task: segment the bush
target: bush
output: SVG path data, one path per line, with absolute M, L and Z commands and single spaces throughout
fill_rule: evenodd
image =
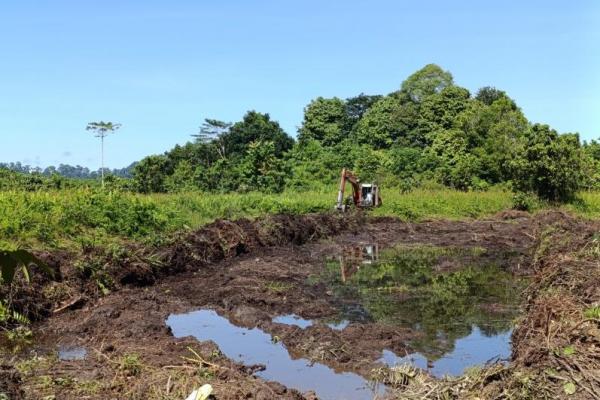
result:
M 535 124 L 528 135 L 527 142 L 517 158 L 511 162 L 514 186 L 517 191 L 528 192 L 533 192 L 543 199 L 555 202 L 567 202 L 573 200 L 583 181 L 583 156 L 578 136 L 574 134 L 559 135 L 555 130 L 551 130 L 547 125 Z
M 513 194 L 512 201 L 512 209 L 523 211 L 532 211 L 538 207 L 538 203 L 537 199 L 534 194 L 522 192 L 517 192 Z

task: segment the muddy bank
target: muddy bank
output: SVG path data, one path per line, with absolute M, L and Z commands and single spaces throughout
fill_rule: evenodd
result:
M 179 239 L 179 244 L 163 251 L 160 256 L 180 261 L 168 273 L 149 268 L 152 279 L 132 279 L 129 272 L 118 276 L 122 289 L 103 297 L 93 298 L 73 309 L 68 308 L 36 327 L 36 337 L 40 338 L 33 357 L 31 353 L 19 361 L 26 398 L 38 398 L 49 394 L 68 399 L 82 393 L 89 398 L 182 398 L 198 383 L 211 382 L 219 399 L 255 398 L 311 398 L 311 393 L 302 393 L 253 376 L 260 366 L 243 365 L 225 357 L 213 342 L 199 342 L 191 338 L 175 339 L 164 322 L 170 314 L 187 312 L 203 308 L 214 309 L 242 326 L 257 326 L 280 340 L 295 357 L 317 361 L 338 371 L 349 371 L 367 377 L 377 365 L 383 349 L 390 349 L 399 354 L 412 351 L 407 343 L 421 334 L 410 329 L 400 329 L 376 323 L 352 323 L 340 330 L 320 323 L 305 329 L 272 321 L 275 316 L 294 314 L 307 319 L 327 318 L 335 314 L 340 306 L 340 299 L 328 293 L 324 284 L 307 279 L 323 270 L 323 257 L 342 252 L 348 247 L 376 242 L 383 247 L 398 243 L 482 249 L 481 257 L 500 261 L 507 270 L 527 274 L 536 222 L 528 217 L 520 216 L 515 219 L 498 218 L 482 221 L 404 223 L 388 219 L 377 219 L 364 225 L 335 218 L 328 222 L 315 217 L 304 232 L 305 225 L 291 229 L 289 219 L 249 226 L 247 222 L 236 223 L 218 222 L 202 233 Z M 84 347 L 87 351 L 86 360 L 59 360 L 50 354 L 60 345 Z M 437 269 L 452 269 L 447 260 L 441 257 Z M 301 244 L 327 235 L 330 239 L 301 246 L 287 242 Z
M 355 231 L 364 217 L 360 214 L 335 214 L 326 215 L 272 215 L 253 221 L 245 219 L 234 221 L 219 220 L 196 231 L 169 239 L 166 245 L 154 248 L 142 247 L 132 243 L 116 248 L 102 248 L 84 245 L 82 254 L 74 254 L 63 251 L 37 253 L 38 257 L 47 263 L 55 272 L 55 280 L 51 280 L 33 266 L 31 283 L 24 282 L 21 277 L 10 289 L 4 286 L 0 287 L 0 297 L 19 313 L 33 321 L 42 321 L 54 315 L 88 309 L 102 303 L 104 295 L 129 287 L 148 286 L 167 276 L 198 270 L 219 261 L 254 252 L 266 247 L 287 244 L 302 244 L 346 231 Z M 0 376 L 0 391 L 19 399 L 20 373 L 14 369 L 15 359 L 3 351 L 2 358 L 6 363 Z M 120 313 L 117 309 L 103 316 L 109 319 Z M 98 321 L 99 326 L 106 323 Z
M 287 215 L 272 215 L 254 220 L 242 219 L 234 221 L 218 220 L 198 230 L 168 239 L 165 244 L 157 247 L 145 247 L 132 243 L 126 243 L 121 246 L 98 247 L 83 245 L 81 255 L 60 251 L 35 253 L 38 257 L 49 265 L 56 273 L 53 281 L 33 266 L 31 284 L 24 282 L 22 277 L 10 288 L 0 285 L 0 298 L 7 299 L 14 310 L 34 321 L 42 320 L 52 315 L 53 311 L 78 308 L 87 302 L 127 286 L 148 286 L 167 276 L 200 269 L 209 264 L 259 250 L 266 247 L 288 244 L 299 245 L 346 231 L 352 232 L 356 230 L 365 217 L 361 213 L 331 214 Z
M 512 352 L 511 363 L 506 366 L 491 366 L 454 379 L 432 380 L 418 373 L 401 381 L 397 386 L 399 396 L 406 399 L 469 398 L 520 399 L 547 398 L 600 399 L 600 281 L 600 247 L 598 243 L 600 223 L 593 221 L 584 221 L 559 212 L 548 212 L 537 216 L 532 222 L 532 236 L 536 238 L 532 253 L 531 268 L 533 272 L 531 284 L 525 292 L 524 314 L 519 319 L 512 337 Z M 395 375 L 387 373 L 381 379 Z

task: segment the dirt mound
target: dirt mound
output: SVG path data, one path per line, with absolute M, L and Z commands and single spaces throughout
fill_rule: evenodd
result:
M 505 210 L 498 213 L 495 216 L 496 219 L 505 220 L 512 220 L 522 218 L 528 218 L 532 215 L 528 213 L 529 212 L 518 210 L 514 210 L 510 209 L 512 210 Z
M 163 267 L 154 272 L 159 275 L 169 275 L 215 262 L 251 252 L 257 248 L 290 244 L 300 245 L 312 240 L 334 235 L 346 230 L 356 230 L 362 218 L 362 214 L 329 214 L 295 215 L 280 214 L 266 217 L 253 221 L 242 219 L 236 221 L 218 220 L 177 240 L 171 245 L 161 251 L 160 257 Z M 120 283 L 130 283 L 145 284 L 144 280 L 139 278 L 138 268 L 132 271 L 135 276 L 126 272 L 120 278 Z
M 154 284 L 161 278 L 188 270 L 195 270 L 212 263 L 249 253 L 259 248 L 271 246 L 293 244 L 297 245 L 345 231 L 356 230 L 363 217 L 360 213 L 333 214 L 291 215 L 286 214 L 265 216 L 256 220 L 242 219 L 234 221 L 218 220 L 195 231 L 174 237 L 167 244 L 157 248 L 145 247 L 138 244 L 130 243 L 119 249 L 94 247 L 84 248 L 83 254 L 79 256 L 63 252 L 36 254 L 55 271 L 55 278 L 52 282 L 49 277 L 33 268 L 31 283 L 18 281 L 10 287 L 0 286 L 0 298 L 7 299 L 12 309 L 34 321 L 49 317 L 54 309 L 63 307 L 72 308 L 76 305 L 80 306 L 87 299 L 100 297 L 123 286 L 146 286 Z
M 531 299 L 526 308 L 527 313 L 513 334 L 513 358 L 516 365 L 534 368 L 538 370 L 551 369 L 557 371 L 556 375 L 565 377 L 587 395 L 600 396 L 600 354 L 597 350 L 600 346 L 600 293 L 600 243 L 597 237 L 600 227 L 600 223 L 578 220 L 563 213 L 546 213 L 539 217 L 540 228 L 534 265 L 537 272 L 534 282 L 529 288 L 527 296 Z M 554 378 L 555 384 L 561 383 L 559 378 Z
M 84 260 L 80 264 L 91 267 L 76 271 L 86 292 L 94 296 L 98 295 L 98 288 L 93 281 L 98 279 L 108 289 L 113 290 L 121 286 L 146 286 L 154 284 L 158 279 L 185 271 L 195 270 L 205 265 L 249 253 L 260 248 L 291 244 L 300 245 L 312 240 L 334 235 L 344 231 L 355 231 L 364 217 L 359 213 L 354 214 L 326 214 L 292 215 L 285 214 L 265 216 L 256 220 L 240 219 L 235 221 L 218 220 L 195 231 L 175 237 L 167 244 L 158 248 L 143 248 L 137 245 L 130 244 L 126 250 L 116 254 L 105 249 L 90 249 L 84 256 Z

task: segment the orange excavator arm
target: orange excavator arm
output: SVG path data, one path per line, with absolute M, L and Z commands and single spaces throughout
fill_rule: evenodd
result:
M 343 168 L 341 174 L 340 185 L 338 195 L 336 208 L 343 209 L 343 201 L 346 183 L 348 181 L 352 185 L 353 191 L 353 201 L 355 205 L 359 205 L 361 193 L 360 189 L 359 180 L 353 173 L 345 168 Z

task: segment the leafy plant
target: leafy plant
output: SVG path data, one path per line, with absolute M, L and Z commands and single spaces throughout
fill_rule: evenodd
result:
M 136 376 L 140 374 L 142 370 L 142 364 L 139 355 L 134 353 L 126 354 L 120 359 L 119 364 L 119 369 L 125 373 L 129 376 Z
M 537 206 L 538 201 L 535 196 L 531 194 L 523 192 L 517 192 L 513 194 L 512 203 L 512 208 L 516 210 L 525 211 L 533 211 Z
M 10 309 L 4 302 L 0 301 L 0 325 L 12 322 L 20 324 L 25 325 L 29 324 L 29 319 L 25 316 L 21 314 L 16 311 Z
M 558 202 L 565 202 L 573 200 L 578 190 L 582 187 L 583 179 L 583 156 L 578 136 L 574 134 L 560 135 L 547 125 L 536 124 L 532 126 L 528 135 L 527 142 L 521 151 L 518 157 L 511 161 L 514 185 L 517 190 L 534 192 L 542 199 Z
M 13 281 L 16 271 L 20 268 L 26 280 L 28 283 L 30 279 L 29 268 L 29 264 L 34 264 L 50 275 L 55 274 L 46 264 L 30 252 L 25 250 L 20 249 L 18 250 L 0 250 L 0 264 L 2 280 L 2 283 L 11 284 Z

